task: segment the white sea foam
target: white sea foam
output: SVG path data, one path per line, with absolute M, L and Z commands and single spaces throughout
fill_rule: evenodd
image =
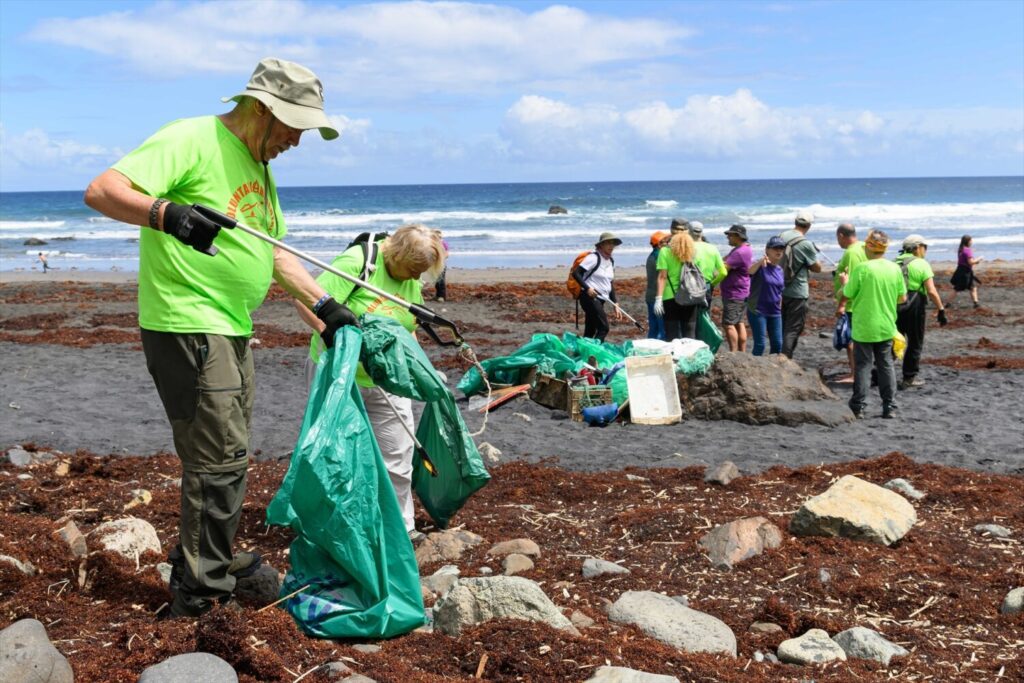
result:
M 0 220 L 0 230 L 29 229 L 51 229 L 65 226 L 65 221 L 61 220 L 51 221 L 14 221 Z M 5 233 L 1 237 L 12 237 Z
M 285 213 L 285 221 L 290 226 L 355 226 L 373 223 L 439 223 L 448 220 L 511 222 L 519 222 L 542 218 L 558 220 L 558 216 L 551 216 L 545 211 L 511 212 L 438 211 L 422 211 L 420 212 L 401 213 L 292 215 Z
M 678 202 L 674 200 L 646 200 L 645 204 L 650 207 L 657 208 L 671 208 L 677 206 Z
M 828 206 L 818 204 L 807 207 L 815 216 L 816 222 L 835 222 L 848 221 L 870 224 L 891 224 L 908 221 L 913 221 L 921 224 L 937 220 L 945 221 L 984 218 L 990 219 L 1002 218 L 1019 223 L 1024 219 L 1024 202 L 984 202 L 980 203 L 907 204 L 875 204 Z M 741 220 L 791 224 L 799 208 L 793 207 L 785 212 L 742 212 L 738 214 Z

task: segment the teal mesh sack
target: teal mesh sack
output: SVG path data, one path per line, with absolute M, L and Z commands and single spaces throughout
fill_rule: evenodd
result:
M 425 622 L 417 564 L 398 504 L 354 379 L 363 335 L 358 328 L 347 326 L 338 332 L 338 344 L 321 355 L 298 439 L 287 474 L 267 510 L 266 523 L 290 527 L 296 535 L 290 549 L 291 568 L 281 587 L 281 596 L 304 589 L 282 604 L 305 633 L 320 638 L 387 638 L 409 632 Z
M 714 323 L 711 318 L 707 308 L 701 308 L 698 317 L 696 324 L 696 338 L 706 343 L 710 349 L 711 353 L 715 354 L 722 343 L 723 339 L 722 333 Z

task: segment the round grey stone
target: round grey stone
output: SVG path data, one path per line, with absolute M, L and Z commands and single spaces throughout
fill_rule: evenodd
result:
M 207 683 L 237 683 L 238 679 L 237 675 L 229 663 L 212 654 L 201 652 L 195 652 L 171 657 L 144 670 L 137 683 L 193 683 L 200 681 Z

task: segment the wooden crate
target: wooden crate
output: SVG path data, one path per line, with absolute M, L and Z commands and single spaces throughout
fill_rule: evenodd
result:
M 586 385 L 579 387 L 572 387 L 569 396 L 570 402 L 569 411 L 572 421 L 583 422 L 582 409 L 588 407 L 605 405 L 613 402 L 611 387 L 596 385 L 598 386 Z
M 539 404 L 552 409 L 566 410 L 570 407 L 569 390 L 568 383 L 549 375 L 540 374 L 537 378 L 536 384 L 530 391 L 530 398 Z

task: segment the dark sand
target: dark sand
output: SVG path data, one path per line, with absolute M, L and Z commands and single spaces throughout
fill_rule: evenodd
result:
M 952 323 L 941 330 L 930 316 L 921 376 L 928 385 L 899 394 L 900 420 L 879 420 L 880 405 L 876 392 L 869 395 L 868 420 L 832 428 L 810 425 L 797 428 L 688 420 L 670 427 L 616 425 L 602 429 L 551 418 L 551 411 L 523 397 L 491 413 L 485 433 L 479 439 L 500 448 L 504 458 L 550 459 L 571 470 L 601 470 L 635 466 L 682 466 L 732 460 L 744 471 L 758 471 L 776 464 L 799 465 L 851 460 L 899 450 L 919 461 L 1003 473 L 1024 474 L 1024 309 L 1019 304 L 1024 294 L 1024 272 L 1015 267 L 992 265 L 983 271 L 982 309 L 974 310 L 963 295 L 949 312 Z M 170 432 L 138 346 L 133 285 L 120 275 L 111 282 L 55 283 L 38 276 L 0 285 L 0 355 L 4 369 L 0 381 L 0 448 L 27 441 L 63 450 L 85 448 L 95 452 L 145 454 L 173 450 Z M 454 273 L 449 301 L 434 308 L 463 324 L 464 333 L 481 358 L 509 354 L 536 333 L 573 330 L 573 310 L 560 282 L 536 280 L 557 274 L 550 271 L 491 271 L 501 285 L 472 284 L 482 279 L 480 271 Z M 263 458 L 287 457 L 294 445 L 305 404 L 302 371 L 306 340 L 300 321 L 280 291 L 255 314 L 257 385 L 252 447 Z M 841 367 L 845 360 L 820 333 L 830 333 L 833 320 L 826 278 L 814 281 L 812 313 L 794 359 L 809 369 Z M 428 343 L 424 345 L 453 388 L 463 369 L 452 354 Z M 625 308 L 642 319 L 641 281 L 622 279 Z M 609 341 L 622 341 L 636 331 L 628 323 L 614 326 Z M 476 431 L 482 418 L 463 404 L 468 425 Z M 848 399 L 852 385 L 832 385 L 840 400 Z M 947 273 L 936 275 L 945 296 L 949 293 Z

